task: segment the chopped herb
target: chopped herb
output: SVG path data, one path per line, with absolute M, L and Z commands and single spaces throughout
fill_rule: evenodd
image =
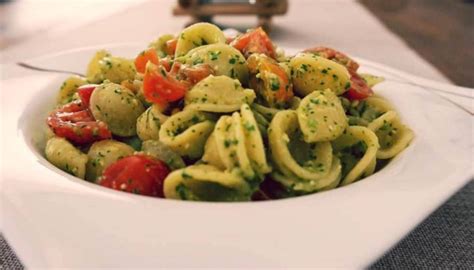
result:
M 278 79 L 273 79 L 271 83 L 271 89 L 272 91 L 276 91 L 279 90 L 280 86 L 280 81 L 279 83 Z
M 216 60 L 218 59 L 220 54 L 221 54 L 221 51 L 209 51 L 209 56 L 212 61 Z
M 255 126 L 248 122 L 245 122 L 244 124 L 244 128 L 248 131 L 253 131 L 255 130 Z
M 351 87 L 351 83 L 349 82 L 347 82 L 345 86 L 345 89 L 349 89 Z
M 183 179 L 191 179 L 192 177 L 192 176 L 188 174 L 183 170 L 182 174 L 181 175 Z
M 193 65 L 195 65 L 199 64 L 204 63 L 204 60 L 201 58 L 199 57 L 194 60 L 193 61 Z
M 187 200 L 186 189 L 187 189 L 185 185 L 181 183 L 177 185 L 175 189 L 178 194 L 182 200 Z
M 163 77 L 166 77 L 167 75 L 165 70 L 163 69 L 160 70 L 160 71 Z

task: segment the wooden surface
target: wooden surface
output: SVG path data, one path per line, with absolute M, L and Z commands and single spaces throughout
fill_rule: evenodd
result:
M 461 0 L 361 0 L 359 1 L 369 10 L 387 27 L 401 38 L 421 56 L 433 65 L 456 84 L 468 87 L 474 87 L 474 1 Z

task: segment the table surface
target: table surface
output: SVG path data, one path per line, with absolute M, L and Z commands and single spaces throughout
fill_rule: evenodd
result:
M 0 14 L 24 14 L 24 10 L 51 10 L 43 5 L 54 3 L 57 7 L 55 16 L 44 15 L 36 22 L 17 21 L 17 17 L 9 21 L 0 21 L 8 27 L 18 30 L 19 35 L 7 30 L 10 36 L 0 40 L 1 55 L 0 61 L 3 65 L 67 49 L 102 44 L 118 43 L 134 41 L 146 44 L 161 33 L 174 33 L 179 31 L 189 19 L 184 17 L 172 17 L 170 8 L 176 1 L 139 1 L 123 0 L 114 2 L 114 8 L 110 10 L 111 1 L 101 0 L 89 6 L 82 1 L 67 1 L 68 5 L 84 12 L 91 9 L 96 11 L 72 18 L 71 10 L 60 5 L 66 1 L 47 0 L 43 2 L 23 1 L 19 8 L 16 3 L 0 7 Z M 321 45 L 337 48 L 349 54 L 382 63 L 408 72 L 421 77 L 443 82 L 450 82 L 447 78 L 410 48 L 399 38 L 382 25 L 370 12 L 357 2 L 349 0 L 292 0 L 287 16 L 275 18 L 272 39 L 281 46 L 299 48 Z M 473 242 L 474 214 L 473 210 L 474 186 L 472 181 L 389 252 L 371 267 L 376 268 L 474 268 Z M 0 235 L 0 269 L 15 269 L 22 266 L 8 246 Z M 252 27 L 255 19 L 251 17 L 218 17 L 217 21 L 220 25 L 244 28 Z

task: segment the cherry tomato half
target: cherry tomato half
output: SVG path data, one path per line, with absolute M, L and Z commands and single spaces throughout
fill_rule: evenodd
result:
M 343 53 L 328 47 L 323 47 L 319 46 L 321 47 L 316 47 L 307 49 L 302 52 L 305 52 L 314 53 L 319 55 L 320 56 L 336 62 L 340 64 L 345 66 L 350 72 L 356 72 L 359 67 L 359 64 L 355 61 Z
M 346 97 L 351 100 L 361 100 L 373 95 L 373 91 L 361 77 L 355 72 L 350 72 L 351 76 L 350 81 L 351 79 L 351 86 L 347 92 L 345 94 Z
M 294 95 L 292 85 L 288 76 L 284 69 L 273 59 L 264 55 L 254 54 L 248 58 L 248 66 L 251 74 L 250 85 L 256 91 L 259 96 L 263 98 L 268 105 L 272 107 L 278 107 L 286 105 Z M 260 74 L 259 79 L 254 75 Z
M 106 124 L 101 121 L 96 121 L 87 107 L 80 101 L 74 101 L 54 111 L 50 115 L 47 119 L 47 124 L 57 136 L 65 138 L 76 144 L 85 144 L 100 140 L 111 138 L 111 133 Z
M 259 27 L 248 32 L 238 37 L 232 41 L 230 45 L 242 52 L 247 59 L 252 53 L 261 53 L 266 55 L 272 58 L 276 58 L 276 52 L 272 42 L 268 36 L 263 29 Z
M 154 65 L 149 65 L 145 73 L 143 81 L 143 85 L 144 95 L 147 100 L 154 103 L 163 104 L 170 102 L 176 101 L 184 97 L 185 94 L 189 87 L 188 83 L 177 80 L 173 75 L 167 72 L 164 68 Z
M 196 84 L 200 81 L 212 74 L 214 74 L 214 71 L 210 65 L 206 64 L 199 64 L 194 66 L 188 67 L 183 67 L 179 72 L 182 78 L 183 76 L 185 80 L 192 85 Z
M 89 107 L 90 102 L 90 98 L 92 94 L 92 93 L 98 85 L 96 84 L 88 84 L 86 85 L 80 86 L 77 90 L 79 96 L 83 106 L 87 108 Z
M 104 171 L 100 181 L 100 185 L 117 190 L 138 194 L 157 197 L 164 197 L 163 190 L 163 181 L 170 172 L 169 168 L 161 161 L 145 155 L 134 155 L 123 158 L 108 166 Z
M 173 39 L 169 39 L 171 40 L 166 41 L 165 47 L 165 51 L 167 55 L 174 55 L 176 50 L 177 44 L 177 39 L 175 38 Z
M 148 49 L 140 53 L 135 59 L 135 67 L 138 73 L 144 73 L 146 68 L 146 64 L 149 62 L 154 63 L 152 64 L 158 65 L 159 61 L 156 51 L 154 48 L 148 48 Z

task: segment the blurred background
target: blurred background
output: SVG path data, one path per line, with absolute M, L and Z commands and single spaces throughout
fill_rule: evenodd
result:
M 474 0 L 361 0 L 357 1 L 345 0 L 252 0 L 190 0 L 186 1 L 154 0 L 0 0 L 0 37 L 1 63 L 7 63 L 69 48 L 116 42 L 140 42 L 144 44 L 161 33 L 177 32 L 189 22 L 200 19 L 208 20 L 212 18 L 225 27 L 244 29 L 262 22 L 272 30 L 271 35 L 276 42 L 283 46 L 303 48 L 321 44 L 332 46 L 351 54 L 373 60 L 425 77 L 438 80 L 443 77 L 461 86 L 474 87 L 474 49 Z M 265 16 L 254 16 L 229 15 L 228 13 L 242 14 L 249 11 L 232 7 L 226 11 L 226 15 L 208 16 L 186 16 L 186 6 L 195 3 L 208 4 L 263 3 L 266 7 L 288 1 L 288 6 L 271 20 L 268 12 Z M 404 45 L 427 62 L 430 68 L 412 67 L 407 59 L 411 56 L 399 49 Z

